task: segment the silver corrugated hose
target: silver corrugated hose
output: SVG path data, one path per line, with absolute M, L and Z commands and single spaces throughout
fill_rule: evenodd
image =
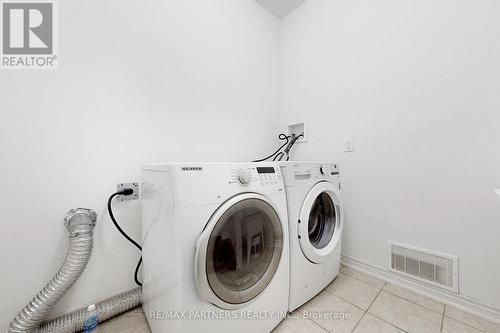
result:
M 80 276 L 86 267 L 91 255 L 93 244 L 93 229 L 96 222 L 96 213 L 89 209 L 80 208 L 69 211 L 66 215 L 65 220 L 65 225 L 69 233 L 69 242 L 68 251 L 63 264 L 57 273 L 53 278 L 30 302 L 17 316 L 11 323 L 7 332 L 30 332 L 38 327 L 40 323 L 44 320 L 52 308 Z
M 77 332 L 82 330 L 86 309 L 85 307 L 52 320 L 44 322 L 51 309 L 82 274 L 86 267 L 91 255 L 93 246 L 93 230 L 97 216 L 95 212 L 89 209 L 79 208 L 69 211 L 66 215 L 64 222 L 69 234 L 69 243 L 67 255 L 62 266 L 54 277 L 30 302 L 17 316 L 11 323 L 7 331 L 9 333 L 36 332 Z M 97 304 L 97 309 L 100 322 L 103 322 L 117 315 L 141 305 L 142 293 L 142 288 L 138 287 Z
M 141 286 L 102 302 L 96 304 L 99 320 L 99 322 L 103 322 L 118 315 L 141 305 L 142 294 L 142 290 Z M 38 332 L 43 333 L 55 332 L 60 333 L 68 333 L 77 332 L 83 330 L 83 323 L 86 312 L 86 308 L 82 308 L 73 312 L 42 324 Z

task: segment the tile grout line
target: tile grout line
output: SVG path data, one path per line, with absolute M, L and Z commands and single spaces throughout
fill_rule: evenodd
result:
M 367 312 L 366 310 L 363 314 L 363 315 L 353 328 L 351 331 L 351 333 L 353 333 L 361 322 L 365 316 Z
M 356 308 L 364 313 L 368 312 L 367 311 L 354 304 L 353 304 L 342 298 L 326 290 L 326 288 L 319 293 L 324 292 L 330 296 L 331 296 L 335 297 L 348 304 Z M 310 320 L 328 332 L 332 332 L 330 331 L 316 322 L 312 319 L 308 318 L 305 318 Z M 319 294 L 315 296 L 315 297 L 319 296 Z M 363 313 L 363 315 L 362 318 L 364 315 Z
M 443 319 L 443 323 L 445 318 L 448 319 L 450 319 L 460 323 L 470 328 L 472 328 L 479 331 L 484 332 L 486 333 L 487 331 L 477 327 L 471 326 L 470 324 L 463 322 L 460 320 L 446 315 L 446 309 L 449 305 L 444 304 Z M 466 313 L 472 316 L 476 317 L 473 314 L 469 314 L 470 313 L 464 312 Z M 478 317 L 476 318 L 478 318 L 482 320 L 488 321 L 482 318 Z
M 375 286 L 359 279 L 348 275 L 342 272 L 339 272 L 339 276 L 340 274 L 343 275 L 345 277 L 355 280 L 362 283 L 363 284 L 369 286 L 373 288 L 380 288 L 379 286 Z M 384 282 L 384 286 L 382 288 L 384 287 L 387 282 L 383 281 Z
M 449 306 L 445 304 L 445 308 L 443 312 L 443 322 L 445 318 L 448 319 L 455 321 L 464 325 L 468 327 L 479 331 L 485 333 L 487 333 L 487 330 L 483 330 L 482 328 L 477 328 L 479 327 L 472 326 L 468 323 L 466 323 L 456 318 L 451 317 L 446 315 L 446 307 Z M 465 312 L 467 314 L 478 318 L 487 322 L 491 322 L 485 319 L 481 318 L 469 313 Z M 500 326 L 500 325 L 493 323 L 495 325 Z
M 364 311 L 363 315 L 353 328 L 351 331 L 351 333 L 353 333 L 361 322 L 368 312 L 368 310 L 375 301 L 376 299 L 379 295 L 384 287 L 385 287 L 386 283 L 384 281 L 384 285 L 380 289 L 377 294 L 369 305 L 366 310 L 362 310 Z M 352 277 L 349 278 L 351 278 L 361 282 L 364 283 L 364 282 L 359 280 Z M 373 287 L 375 287 L 371 285 L 366 283 L 365 284 Z M 350 277 L 349 276 L 342 273 L 344 275 L 348 277 Z M 352 303 L 347 302 L 350 304 Z M 356 306 L 353 304 L 352 304 L 352 305 Z M 376 286 L 375 288 L 377 288 Z M 338 297 L 337 295 L 336 297 Z
M 442 332 L 443 327 L 444 323 L 444 319 L 449 319 L 457 322 L 482 333 L 486 333 L 488 332 L 484 330 L 470 325 L 461 321 L 451 317 L 445 316 L 445 312 L 444 310 L 442 315 L 441 322 L 441 327 L 440 332 Z M 407 331 L 387 321 L 386 320 L 375 315 L 367 311 L 368 313 L 373 316 L 388 324 L 401 330 L 404 332 L 408 332 Z M 384 292 L 385 292 L 395 297 L 397 297 L 405 300 L 413 304 L 418 306 L 435 313 L 438 314 L 438 312 L 434 311 L 432 311 L 429 309 L 420 305 L 420 304 L 415 303 L 393 294 L 388 292 L 384 290 Z
M 441 314 L 441 312 L 428 308 L 413 301 L 400 296 L 390 292 L 391 291 L 384 290 L 385 292 L 397 297 L 401 298 L 435 313 Z M 471 328 L 473 328 L 482 332 L 486 332 L 479 328 L 470 325 L 460 320 L 444 315 L 445 311 L 443 307 L 443 313 L 444 317 L 454 320 Z M 464 311 L 467 314 L 475 317 L 497 326 L 500 326 L 500 324 L 478 316 L 468 312 Z M 348 275 L 343 272 L 339 271 L 341 273 L 346 276 L 373 287 L 378 288 L 378 286 L 373 285 L 366 282 L 355 277 Z M 450 306 L 448 305 L 422 295 L 415 293 L 420 296 L 442 305 L 445 306 Z M 356 269 L 348 266 L 343 267 L 349 268 L 355 271 L 357 271 L 363 274 L 367 274 Z M 393 284 L 383 280 L 380 278 L 376 277 L 374 278 L 385 282 L 385 284 Z M 412 292 L 414 292 L 405 287 L 400 287 L 401 288 Z
M 378 319 L 404 332 L 408 332 L 407 331 L 377 316 L 369 312 L 368 312 L 377 298 L 378 298 L 380 294 L 384 289 L 387 284 L 387 282 L 384 282 L 384 286 L 381 288 L 379 292 L 370 305 L 366 311 L 366 313 L 368 313 Z
M 340 299 L 349 304 L 354 306 L 364 312 L 367 311 L 373 302 L 370 304 L 366 310 L 355 304 L 335 294 L 327 289 L 335 280 L 330 284 L 321 291 L 323 291 Z M 368 284 L 362 281 L 348 276 L 342 273 L 342 275 L 360 282 L 370 287 L 378 289 L 379 288 L 369 284 Z M 386 282 L 384 282 L 384 286 L 380 289 L 374 299 L 376 299 L 378 295 L 379 295 L 381 291 L 385 286 Z
M 441 332 L 444 324 L 444 319 L 447 318 L 458 322 L 470 328 L 480 331 L 484 333 L 487 332 L 482 329 L 471 325 L 455 318 L 451 317 L 445 315 L 446 311 L 446 304 L 430 299 L 430 300 L 442 305 L 443 305 L 443 311 L 439 312 L 435 310 L 424 306 L 404 297 L 402 297 L 384 289 L 390 282 L 384 281 L 384 286 L 382 287 L 372 303 L 370 305 L 367 310 L 365 310 L 354 304 L 330 292 L 325 289 L 325 291 L 334 296 L 354 306 L 363 311 L 365 311 L 377 318 L 385 322 L 390 325 L 399 329 L 405 332 L 406 331 L 388 322 L 383 319 L 376 316 L 369 312 L 368 311 L 371 306 L 380 293 L 383 291 L 395 297 L 400 298 L 420 307 L 432 312 L 442 315 Z M 353 279 L 371 287 L 378 288 L 377 286 L 368 283 L 357 278 L 344 273 L 340 271 L 341 274 L 349 278 Z M 417 292 L 416 294 L 422 297 L 427 298 L 427 297 L 420 295 Z M 413 292 L 403 287 L 399 287 L 401 288 Z M 350 269 L 357 271 L 356 269 L 352 268 Z M 473 314 L 470 315 L 474 316 Z
M 369 312 L 369 310 L 382 291 L 383 291 L 393 296 L 404 300 L 415 305 L 424 309 L 431 312 L 442 315 L 444 319 L 444 308 L 442 313 L 432 310 L 419 304 L 407 299 L 400 296 L 394 294 L 384 289 L 388 285 L 388 281 L 384 281 L 384 284 L 375 297 L 367 309 L 365 310 L 345 299 L 334 294 L 325 288 L 324 291 L 328 294 L 338 298 L 347 303 L 355 307 L 364 312 L 363 317 L 367 313 L 388 324 L 404 332 L 408 332 L 407 331 Z M 342 275 L 360 282 L 370 287 L 379 288 L 372 285 L 353 277 L 347 275 L 341 272 Z M 356 328 L 361 319 L 355 327 Z M 467 325 L 468 326 L 474 328 L 474 327 Z
M 322 329 L 326 332 L 331 332 L 324 327 L 310 318 L 304 318 L 310 321 L 314 324 L 321 328 Z
M 443 309 L 443 313 L 442 317 L 441 324 L 440 332 L 442 333 L 444 324 L 444 316 L 446 309 L 446 304 L 445 304 Z
M 431 310 L 426 307 L 423 306 L 419 304 L 406 299 L 397 295 L 395 295 L 385 290 L 380 290 L 394 297 L 396 297 L 403 300 L 413 304 L 423 309 L 433 313 L 436 314 L 442 315 L 444 319 L 444 310 L 442 314 L 436 311 Z
M 311 322 L 319 327 L 323 330 L 328 333 L 330 333 L 330 332 L 327 328 L 323 327 L 323 326 L 312 319 L 310 318 L 304 318 L 302 312 L 302 317 L 300 318 L 307 320 L 311 321 Z M 318 296 L 321 292 L 314 296 L 313 299 Z M 293 311 L 297 311 L 301 308 L 299 307 L 299 308 L 295 310 Z M 304 303 L 303 305 L 305 305 Z
M 380 288 L 379 286 L 366 282 L 360 279 L 353 276 L 349 275 L 345 273 L 340 270 L 339 272 L 346 276 L 351 278 L 368 285 L 376 288 Z M 377 279 L 384 283 L 384 287 L 387 282 L 381 279 L 375 278 L 373 279 Z M 351 268 L 353 270 L 358 271 L 356 270 Z M 359 271 L 358 272 L 365 274 Z
M 383 318 L 380 317 L 375 315 L 372 313 L 367 311 L 367 312 L 369 315 L 374 317 L 381 321 L 382 321 L 388 325 L 392 326 L 392 327 L 396 328 L 402 332 L 407 333 L 408 333 L 408 331 L 403 329 L 402 328 L 397 326 L 392 323 L 389 322 Z
M 404 297 L 402 297 L 398 295 L 387 290 L 385 290 L 383 291 L 391 295 L 397 297 L 412 303 L 421 307 L 432 312 L 442 315 L 444 315 L 444 304 L 437 302 L 438 303 L 442 305 L 443 305 L 443 311 L 438 311 L 429 308 Z M 421 296 L 424 297 L 425 299 L 425 296 Z
M 400 298 L 431 311 L 440 314 L 444 314 L 444 307 L 443 308 L 443 312 L 439 312 L 433 309 L 428 308 L 409 299 L 402 297 L 391 292 L 387 290 L 383 291 L 392 295 Z M 378 287 L 367 283 L 357 278 L 347 275 L 346 274 L 341 272 L 344 275 L 365 284 L 366 285 L 378 288 Z M 382 287 L 382 291 L 389 283 L 390 282 L 384 281 L 384 286 Z M 429 299 L 430 300 L 435 302 L 444 306 L 445 304 Z M 401 288 L 409 291 L 411 292 L 413 291 L 406 289 L 408 288 L 400 287 Z M 420 295 L 416 293 L 416 294 L 420 296 L 428 299 L 427 297 Z
M 442 319 L 446 319 L 450 320 L 455 321 L 463 325 L 483 333 L 487 333 L 487 331 L 481 328 L 476 327 L 464 322 L 459 320 L 452 317 L 449 317 L 445 315 L 443 315 L 444 318 Z
M 341 297 L 340 297 L 325 289 L 323 291 L 331 296 L 333 296 L 355 307 L 363 312 L 368 311 L 348 301 Z
M 323 291 L 325 292 L 331 296 L 333 296 L 351 305 L 365 313 L 362 315 L 362 319 L 366 313 L 367 313 L 386 323 L 391 326 L 394 327 L 403 332 L 407 333 L 409 332 L 389 322 L 384 319 L 377 316 L 372 313 L 368 312 L 368 310 L 382 291 L 383 287 L 374 299 L 370 305 L 367 310 L 365 310 L 354 304 L 326 290 Z M 324 328 L 324 327 L 315 322 L 311 319 L 313 322 Z M 398 296 L 393 295 L 397 298 Z
M 377 295 L 373 300 L 368 308 L 365 310 L 354 304 L 337 295 L 336 295 L 329 291 L 325 287 L 324 291 L 331 295 L 332 295 L 354 306 L 362 311 L 366 312 L 373 316 L 394 327 L 404 332 L 408 332 L 407 331 L 381 318 L 376 316 L 369 312 L 369 310 L 382 291 L 383 291 L 393 296 L 404 300 L 431 312 L 442 315 L 442 322 L 444 319 L 444 312 L 445 314 L 444 307 L 442 313 L 432 310 L 419 304 L 407 299 L 400 296 L 394 294 L 384 289 L 389 283 L 386 281 L 384 281 L 384 285 L 382 287 L 379 291 Z M 360 282 L 370 287 L 379 288 L 353 277 L 347 275 L 341 272 L 339 273 L 343 275 Z M 468 326 L 474 328 L 474 327 L 467 325 Z M 436 302 L 440 304 L 442 303 Z
M 366 311 L 368 312 L 368 311 L 371 307 L 375 301 L 379 296 L 380 294 L 387 284 L 387 282 L 384 283 L 384 284 L 377 294 L 368 307 Z
M 356 324 L 356 325 L 353 330 L 355 329 L 361 320 L 367 312 L 367 310 L 365 310 L 354 304 L 336 295 L 335 295 L 326 289 L 326 287 L 319 293 L 324 292 L 329 295 L 337 298 L 352 306 L 353 306 L 363 312 L 363 316 L 361 318 Z M 329 330 L 322 326 L 320 324 L 309 318 L 307 318 L 320 327 L 328 332 L 330 332 Z M 378 297 L 378 293 L 377 295 L 372 302 Z M 383 289 L 380 289 L 379 294 L 380 292 Z M 319 296 L 319 294 L 315 296 L 315 297 Z M 353 332 L 352 330 L 351 333 Z
M 374 317 L 391 326 L 403 332 L 407 333 L 409 332 L 393 324 L 378 316 L 372 313 L 368 312 L 367 313 Z

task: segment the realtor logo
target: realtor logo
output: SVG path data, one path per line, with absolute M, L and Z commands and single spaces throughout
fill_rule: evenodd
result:
M 54 36 L 55 28 L 54 5 L 53 1 L 33 2 L 28 3 L 13 1 L 3 1 L 2 6 L 2 68 L 54 68 L 56 63 L 57 57 L 54 53 Z

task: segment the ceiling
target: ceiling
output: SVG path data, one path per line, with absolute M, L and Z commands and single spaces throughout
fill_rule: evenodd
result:
M 255 0 L 278 17 L 281 19 L 288 15 L 306 0 Z

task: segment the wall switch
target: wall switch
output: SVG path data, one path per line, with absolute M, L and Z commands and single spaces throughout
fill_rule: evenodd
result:
M 292 124 L 288 125 L 288 135 L 290 135 L 294 134 L 297 136 L 301 134 L 304 134 L 295 142 L 299 143 L 303 143 L 308 141 L 307 140 L 305 128 L 305 124 L 303 123 L 298 123 L 296 124 Z
M 121 201 L 125 201 L 136 200 L 140 199 L 141 195 L 140 194 L 140 184 L 138 183 L 118 183 L 116 189 L 117 187 L 117 192 L 119 192 L 125 189 L 133 189 L 134 192 L 130 195 L 126 196 L 122 195 L 118 195 L 116 196 L 116 200 Z
M 347 137 L 345 141 L 345 152 L 354 152 L 354 147 L 353 138 L 351 137 Z
M 500 198 L 500 189 L 494 189 L 494 191 Z

